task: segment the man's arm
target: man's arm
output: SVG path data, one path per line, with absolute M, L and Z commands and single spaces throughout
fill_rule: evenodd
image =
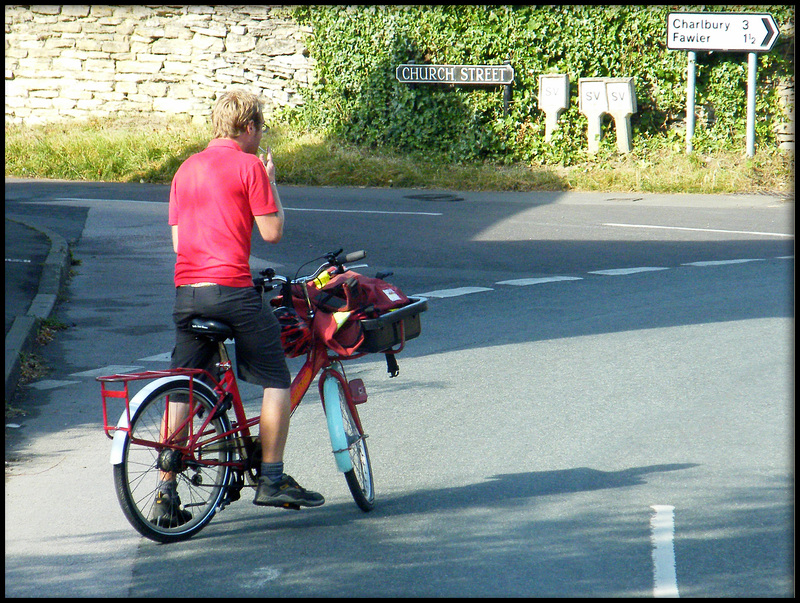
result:
M 255 221 L 262 239 L 271 243 L 277 243 L 282 239 L 284 223 L 284 212 L 278 191 L 275 179 L 275 172 L 276 170 L 271 149 L 268 146 L 266 154 L 259 155 L 259 159 L 264 163 L 266 171 L 270 184 L 272 195 L 278 211 L 270 214 L 255 216 Z
M 272 243 L 277 243 L 282 239 L 284 223 L 284 212 L 275 182 L 270 182 L 273 197 L 278 210 L 276 213 L 255 216 L 255 221 L 262 239 L 267 242 Z

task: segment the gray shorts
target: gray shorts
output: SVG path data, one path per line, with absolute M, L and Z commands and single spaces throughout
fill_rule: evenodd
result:
M 218 349 L 216 345 L 188 330 L 189 321 L 194 317 L 213 318 L 226 323 L 233 329 L 237 370 L 240 379 L 263 387 L 284 389 L 290 387 L 291 379 L 280 340 L 280 325 L 269 307 L 264 305 L 261 294 L 253 287 L 230 287 L 218 285 L 196 287 L 184 286 L 176 288 L 176 296 L 173 317 L 176 327 L 176 344 L 173 351 L 171 364 L 172 368 L 202 368 L 215 375 L 214 363 L 218 361 Z

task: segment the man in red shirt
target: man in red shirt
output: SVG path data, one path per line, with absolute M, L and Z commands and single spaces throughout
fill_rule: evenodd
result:
M 264 242 L 278 243 L 283 236 L 284 214 L 275 181 L 275 164 L 270 150 L 264 155 L 257 155 L 264 127 L 262 108 L 256 96 L 242 90 L 233 90 L 220 96 L 212 112 L 213 139 L 205 150 L 188 158 L 176 172 L 170 191 L 169 214 L 174 249 L 177 255 L 175 270 L 176 299 L 173 317 L 176 325 L 176 344 L 172 357 L 172 367 L 207 368 L 213 365 L 216 347 L 197 338 L 187 327 L 191 319 L 199 316 L 220 320 L 233 328 L 239 377 L 264 387 L 260 425 L 262 456 L 261 476 L 254 501 L 258 505 L 281 506 L 285 505 L 320 506 L 325 500 L 320 494 L 306 490 L 283 472 L 283 455 L 288 433 L 290 413 L 290 376 L 280 341 L 280 326 L 271 311 L 254 288 L 249 263 L 252 231 L 254 222 Z M 192 515 L 181 508 L 174 474 L 165 474 L 157 498 L 153 521 L 174 526 L 188 521 Z

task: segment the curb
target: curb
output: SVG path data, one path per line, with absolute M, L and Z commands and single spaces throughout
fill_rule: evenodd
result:
M 25 315 L 17 316 L 5 338 L 5 401 L 11 400 L 15 394 L 20 371 L 20 354 L 31 349 L 40 323 L 50 317 L 56 304 L 59 292 L 67 277 L 70 263 L 69 245 L 62 236 L 42 226 L 33 224 L 23 217 L 5 215 L 6 219 L 16 222 L 44 234 L 51 242 L 50 250 L 42 266 L 38 291 Z

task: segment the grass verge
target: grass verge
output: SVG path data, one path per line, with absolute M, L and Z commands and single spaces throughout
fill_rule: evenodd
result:
M 792 198 L 794 194 L 794 153 L 758 150 L 754 158 L 745 157 L 745 153 L 685 154 L 679 149 L 636 150 L 623 156 L 609 151 L 571 167 L 517 164 L 506 166 L 488 162 L 470 165 L 449 164 L 429 158 L 410 157 L 382 149 L 363 149 L 317 134 L 276 127 L 261 142 L 272 147 L 278 166 L 278 183 L 315 186 L 350 186 L 513 191 L 627 191 L 631 192 L 724 194 L 735 193 L 770 193 Z M 94 121 L 35 126 L 5 125 L 5 176 L 91 181 L 169 183 L 177 167 L 190 155 L 205 148 L 211 135 L 209 126 L 193 124 L 180 118 L 168 122 Z

